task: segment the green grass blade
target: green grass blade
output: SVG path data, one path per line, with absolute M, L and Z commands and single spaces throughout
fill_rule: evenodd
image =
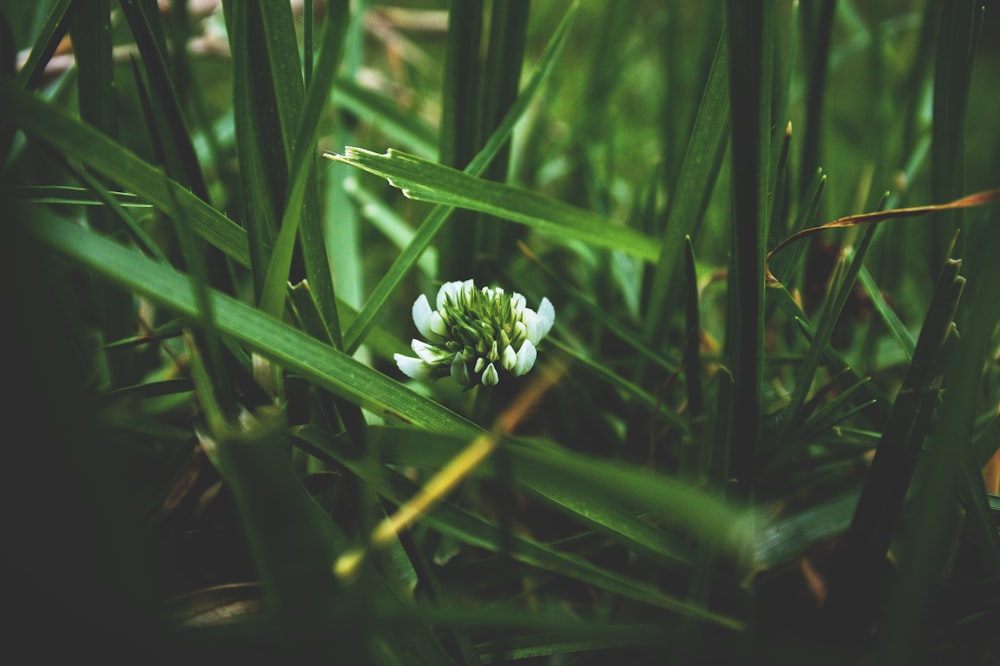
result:
M 720 39 L 679 172 L 679 176 L 669 200 L 662 243 L 660 247 L 643 324 L 643 335 L 651 342 L 654 335 L 662 331 L 670 306 L 666 296 L 678 264 L 682 259 L 686 236 L 695 237 L 720 171 L 729 136 L 730 116 L 728 81 L 728 57 L 727 36 L 724 31 Z
M 426 158 L 433 159 L 438 153 L 436 130 L 416 115 L 404 113 L 396 103 L 363 87 L 354 81 L 342 76 L 337 78 L 334 85 L 334 105 L 365 119 L 392 139 L 410 148 L 413 152 Z
M 863 265 L 859 273 L 859 280 L 872 302 L 873 306 L 887 326 L 894 337 L 899 343 L 908 361 L 912 359 L 916 343 L 912 335 L 886 300 L 871 274 Z
M 483 139 L 482 89 L 486 86 L 480 67 L 482 49 L 483 18 L 485 3 L 481 0 L 452 0 L 449 8 L 442 89 L 442 108 L 439 138 L 439 162 L 459 169 L 473 158 Z M 441 255 L 441 268 L 444 274 L 466 278 L 480 277 L 475 263 L 476 243 L 475 214 L 464 210 L 457 210 L 452 214 L 450 223 L 441 230 L 438 247 L 464 248 L 465 251 Z
M 774 299 L 777 307 L 794 320 L 805 335 L 810 341 L 816 337 L 816 329 L 809 319 L 784 286 L 769 287 L 767 293 L 769 297 Z M 822 352 L 822 360 L 832 374 L 842 378 L 851 385 L 856 385 L 863 379 L 840 352 L 828 344 Z M 889 397 L 869 382 L 865 391 L 864 399 L 875 399 L 879 409 L 873 425 L 881 426 L 888 414 L 887 408 L 890 403 Z
M 217 424 L 202 431 L 199 436 L 203 446 L 232 491 L 239 506 L 269 607 L 268 611 L 277 615 L 289 614 L 301 621 L 309 618 L 318 625 L 322 624 L 321 616 L 330 614 L 332 604 L 337 598 L 336 584 L 331 566 L 338 550 L 336 536 L 327 517 L 307 493 L 291 464 L 284 414 L 272 407 L 244 420 L 242 426 Z M 272 537 L 276 534 L 284 535 L 280 540 Z
M 181 104 L 166 61 L 166 44 L 155 3 L 151 3 L 144 0 L 127 0 L 121 4 L 140 52 L 142 66 L 148 80 L 151 106 L 154 110 L 152 117 L 162 122 L 150 126 L 150 133 L 157 133 L 165 157 L 164 162 L 171 177 L 189 186 L 196 195 L 208 201 L 208 192 L 183 113 Z
M 931 196 L 933 201 L 949 201 L 964 194 L 966 141 L 964 136 L 966 115 L 975 54 L 978 40 L 978 27 L 986 8 L 975 2 L 961 0 L 943 5 L 940 18 L 934 78 L 931 165 Z M 941 248 L 949 247 L 955 231 L 962 228 L 965 213 L 961 209 L 942 212 L 936 215 L 933 236 L 937 241 L 930 250 L 935 263 L 941 260 Z M 965 236 L 959 236 L 958 247 L 959 255 L 964 255 Z
M 676 359 L 670 358 L 667 354 L 658 352 L 647 345 L 636 331 L 627 326 L 594 301 L 591 297 L 571 285 L 566 279 L 529 252 L 528 258 L 536 268 L 542 272 L 550 284 L 556 286 L 566 298 L 582 310 L 603 328 L 634 350 L 643 358 L 655 364 L 668 372 L 674 372 L 679 364 Z
M 240 167 L 241 194 L 245 201 L 241 216 L 246 232 L 255 295 L 259 297 L 263 290 L 271 249 L 277 238 L 280 211 L 285 185 L 286 159 L 280 133 L 273 130 L 279 124 L 276 115 L 276 104 L 268 99 L 266 84 L 254 85 L 254 79 L 262 77 L 261 71 L 267 70 L 257 62 L 263 57 L 260 49 L 253 49 L 251 45 L 260 43 L 258 21 L 251 25 L 251 9 L 244 3 L 235 2 L 224 5 L 233 66 L 233 109 L 236 146 Z
M 701 328 L 696 268 L 694 252 L 690 237 L 687 237 L 685 247 L 685 273 L 686 281 L 684 366 L 688 412 L 693 420 L 698 421 L 703 417 L 704 402 L 701 379 L 702 365 L 700 348 L 702 328 Z
M 360 215 L 366 219 L 400 250 L 404 249 L 413 240 L 415 232 L 399 215 L 395 210 L 360 184 L 352 173 L 348 178 L 344 178 L 344 188 L 358 205 Z M 437 248 L 429 246 L 417 262 L 427 278 L 433 279 L 438 273 Z
M 53 55 L 60 42 L 67 32 L 77 3 L 72 0 L 59 0 L 52 5 L 41 30 L 35 41 L 28 58 L 17 74 L 16 81 L 23 88 L 29 90 L 34 89 L 38 84 L 44 71 L 45 65 Z
M 564 474 L 559 466 L 561 459 L 554 456 L 541 462 L 525 453 L 525 447 L 515 442 L 504 443 L 512 482 L 526 492 L 571 518 L 648 557 L 671 570 L 682 571 L 690 564 L 689 548 L 678 539 L 615 503 L 603 501 L 601 490 L 582 484 L 570 475 Z M 466 444 L 464 439 L 410 429 L 380 428 L 371 432 L 383 462 L 392 465 L 438 469 L 459 453 Z M 501 467 L 494 456 L 481 465 L 476 474 L 496 478 Z M 539 448 L 540 457 L 544 457 L 544 448 Z
M 516 100 L 521 80 L 530 10 L 530 0 L 506 0 L 493 3 L 489 23 L 489 39 L 483 75 L 481 110 L 481 136 L 486 137 L 497 127 L 504 115 Z M 480 215 L 474 224 L 476 248 L 479 252 L 495 256 L 502 262 L 508 260 L 516 251 L 516 235 L 512 234 L 508 224 L 502 221 L 485 219 Z M 501 182 L 507 181 L 511 152 L 509 142 L 500 151 L 483 175 L 488 179 Z
M 398 383 L 307 335 L 224 294 L 212 293 L 212 302 L 219 331 L 228 337 L 294 371 L 333 393 L 378 413 L 389 412 L 421 427 L 473 436 L 479 432 L 475 426 L 437 403 L 414 393 Z M 122 287 L 143 295 L 187 317 L 196 317 L 198 312 L 188 278 L 170 268 L 157 264 L 135 252 L 58 219 L 40 216 L 29 231 L 56 249 L 84 263 Z
M 943 391 L 937 417 L 927 445 L 928 471 L 922 478 L 921 492 L 914 499 L 914 529 L 903 531 L 901 548 L 915 555 L 900 562 L 899 575 L 892 587 L 887 604 L 885 627 L 877 654 L 892 658 L 917 658 L 911 636 L 921 626 L 931 607 L 935 576 L 946 560 L 949 546 L 953 542 L 956 495 L 968 497 L 967 492 L 956 493 L 956 484 L 964 482 L 959 467 L 968 455 L 979 405 L 984 359 L 989 358 L 995 348 L 995 332 L 1000 319 L 1000 299 L 996 298 L 995 288 L 1000 282 L 1000 263 L 996 259 L 1000 246 L 1000 219 L 994 214 L 979 224 L 968 226 L 968 288 L 955 318 L 961 338 L 952 341 L 952 347 L 943 365 Z M 977 472 L 970 481 L 980 485 L 975 494 L 981 493 L 982 478 Z M 922 330 L 914 361 L 921 352 Z M 996 522 L 988 527 L 996 535 Z
M 941 354 L 953 326 L 952 320 L 966 280 L 957 274 L 961 262 L 949 260 L 942 269 L 907 375 L 894 403 L 860 497 L 831 588 L 828 607 L 838 632 L 845 640 L 854 641 L 868 630 L 874 608 L 871 596 L 877 588 L 877 580 L 911 479 L 919 449 L 928 431 L 933 410 L 940 397 L 941 375 Z
M 660 254 L 658 244 L 646 235 L 628 227 L 619 225 L 597 214 L 530 191 L 478 178 L 460 171 L 391 149 L 382 154 L 347 146 L 344 155 L 325 155 L 331 159 L 354 166 L 385 178 L 408 198 L 478 211 L 524 224 L 557 237 L 568 236 L 601 247 L 618 250 L 652 261 Z
M 872 226 L 865 230 L 864 235 L 848 264 L 841 263 L 842 270 L 832 283 L 830 293 L 824 301 L 822 310 L 812 342 L 798 373 L 790 404 L 784 409 L 788 419 L 784 421 L 786 430 L 802 421 L 801 410 L 812 387 L 813 381 L 841 313 L 854 286 L 865 256 L 873 238 L 876 227 Z
M 730 452 L 739 495 L 746 499 L 752 492 L 757 441 L 759 437 L 760 389 L 762 370 L 764 259 L 766 231 L 767 190 L 770 182 L 768 159 L 770 151 L 770 46 L 764 34 L 772 32 L 773 12 L 769 3 L 753 4 L 730 0 L 727 4 L 730 103 L 732 130 L 733 196 L 734 216 L 732 226 L 733 249 L 729 283 L 729 297 L 733 302 L 728 315 L 736 318 L 727 325 L 726 348 L 738 398 L 732 404 L 732 442 Z
M 380 641 L 396 659 L 431 664 L 453 664 L 427 627 L 411 627 L 388 636 L 372 636 L 366 617 L 354 622 L 343 622 L 344 606 L 352 601 L 351 612 L 356 614 L 375 602 L 398 613 L 406 607 L 383 578 L 368 568 L 364 586 L 345 591 L 334 577 L 331 564 L 337 555 L 351 543 L 308 493 L 292 464 L 285 415 L 275 407 L 242 417 L 239 424 L 218 424 L 199 432 L 199 440 L 234 495 L 265 594 L 265 611 L 271 621 L 265 625 L 281 656 L 295 662 L 325 653 L 363 663 L 368 662 L 374 649 L 370 642 Z M 359 594 L 367 595 L 363 602 L 356 601 Z
M 0 108 L 24 131 L 43 140 L 68 157 L 73 158 L 150 203 L 168 216 L 173 208 L 173 199 L 181 206 L 194 231 L 211 244 L 242 265 L 249 265 L 249 253 L 246 234 L 239 226 L 177 182 L 164 178 L 158 170 L 88 125 L 77 120 L 19 89 L 11 81 L 0 80 Z
M 830 55 L 831 37 L 834 23 L 833 18 L 837 3 L 836 0 L 822 0 L 821 4 L 809 3 L 803 5 L 800 12 L 804 21 L 806 35 L 803 40 L 804 50 L 804 59 L 808 68 L 806 100 L 806 122 L 800 162 L 800 190 L 805 193 L 812 176 L 822 165 L 822 122 Z
M 102 205 L 110 205 L 108 200 L 112 200 L 123 208 L 151 208 L 150 204 L 140 201 L 133 193 L 116 191 L 89 189 L 77 186 L 45 185 L 26 185 L 13 188 L 14 193 L 22 200 L 34 203 L 44 204 L 93 206 Z
M 328 99 L 330 89 L 342 54 L 348 16 L 348 3 L 341 2 L 329 8 L 330 13 L 324 25 L 320 54 L 295 135 L 289 190 L 277 242 L 269 264 L 261 299 L 261 309 L 275 316 L 282 309 L 292 256 L 295 235 L 302 220 L 302 245 L 311 287 L 315 294 L 330 337 L 339 349 L 341 345 L 341 333 L 323 233 L 318 224 L 318 201 L 306 202 L 307 188 L 315 195 L 315 140 L 321 112 Z
M 841 534 L 849 528 L 858 498 L 858 492 L 851 492 L 830 499 L 787 516 L 781 516 L 761 527 L 753 560 L 761 570 L 771 569 L 781 564 L 792 561 L 823 542 Z
M 739 626 L 734 619 L 679 601 L 640 582 L 591 563 L 576 555 L 564 552 L 521 535 L 511 535 L 510 556 L 527 564 L 573 578 L 602 589 L 658 607 L 730 627 Z M 395 428 L 373 428 L 370 434 L 372 443 L 390 464 L 413 466 L 441 466 L 466 443 L 462 439 L 443 438 L 438 434 Z M 348 459 L 314 430 L 302 427 L 296 433 L 312 447 L 344 465 L 374 487 L 381 494 L 399 505 L 416 492 L 418 487 L 401 473 L 385 469 L 372 469 L 370 462 Z M 501 538 L 496 525 L 449 502 L 438 505 L 423 518 L 429 525 L 470 545 L 496 552 L 501 550 Z M 566 510 L 581 512 L 595 505 L 577 496 Z M 628 524 L 637 524 L 637 518 L 617 511 L 617 517 L 626 519 Z M 538 490 L 532 479 L 521 481 L 536 488 L 536 492 L 553 494 L 553 489 Z M 530 469 L 530 460 L 517 465 L 519 471 Z M 490 461 L 481 472 L 489 473 L 493 466 Z M 647 525 L 643 530 L 650 533 L 651 528 Z M 561 484 L 569 488 L 573 484 Z
M 117 110 L 114 104 L 114 79 L 110 14 L 110 4 L 108 0 L 97 0 L 77 6 L 74 11 L 70 28 L 79 75 L 78 90 L 80 118 L 109 136 L 117 137 Z

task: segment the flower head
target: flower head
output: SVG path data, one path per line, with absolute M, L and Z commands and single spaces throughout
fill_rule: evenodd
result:
M 508 293 L 498 287 L 476 288 L 473 280 L 446 282 L 438 291 L 434 310 L 425 295 L 420 295 L 413 304 L 412 313 L 415 326 L 425 340 L 413 339 L 410 346 L 417 357 L 394 354 L 398 368 L 407 376 L 424 381 L 450 375 L 460 385 L 470 388 L 478 384 L 495 386 L 504 374 L 519 376 L 529 372 L 536 359 L 538 343 L 547 335 L 553 324 L 555 316 L 554 308 L 548 298 L 543 298 L 537 310 L 527 308 L 524 296 L 516 292 Z

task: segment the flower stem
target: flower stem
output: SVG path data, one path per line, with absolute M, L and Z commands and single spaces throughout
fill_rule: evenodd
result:
M 472 409 L 471 418 L 476 424 L 488 429 L 490 426 L 489 420 L 491 399 L 493 394 L 493 387 L 480 384 L 475 389 L 476 393 Z

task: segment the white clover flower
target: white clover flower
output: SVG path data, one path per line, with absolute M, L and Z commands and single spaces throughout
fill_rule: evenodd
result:
M 439 288 L 433 311 L 427 297 L 421 294 L 413 304 L 412 313 L 415 326 L 425 340 L 413 339 L 410 345 L 417 357 L 395 354 L 394 358 L 400 370 L 409 377 L 423 381 L 449 376 L 462 386 L 469 388 L 478 385 L 495 386 L 505 373 L 515 377 L 523 375 L 533 367 L 537 356 L 537 346 L 550 330 L 555 318 L 554 306 L 544 297 L 536 311 L 526 307 L 526 298 L 518 292 L 508 293 L 498 287 L 475 288 L 474 280 L 446 282 Z

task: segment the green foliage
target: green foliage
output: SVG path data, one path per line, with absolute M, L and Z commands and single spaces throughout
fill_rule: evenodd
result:
M 1000 501 L 988 462 L 999 467 L 1000 211 L 995 205 L 819 232 L 765 260 L 768 250 L 796 232 L 860 212 L 944 203 L 1000 185 L 997 23 L 975 3 L 673 3 L 492 2 L 412 3 L 225 1 L 213 12 L 185 2 L 51 0 L 1 5 L 0 131 L 12 320 L 9 348 L 10 549 L 20 633 L 43 658 L 66 644 L 132 663 L 340 662 L 361 664 L 606 663 L 990 663 L 999 657 Z M 393 363 L 418 336 L 411 307 L 445 282 L 471 279 L 555 305 L 556 319 L 530 372 L 490 387 L 410 381 Z

